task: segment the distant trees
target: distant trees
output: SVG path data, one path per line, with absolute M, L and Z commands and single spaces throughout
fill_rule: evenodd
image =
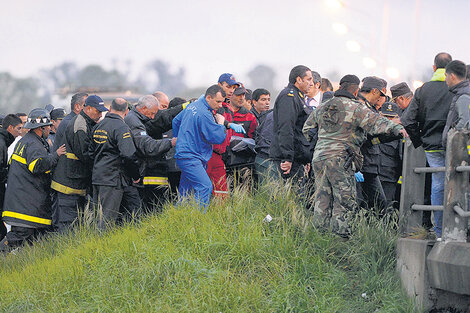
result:
M 101 89 L 105 89 L 109 88 L 125 90 L 128 89 L 128 82 L 126 77 L 121 73 L 115 69 L 108 71 L 104 69 L 99 65 L 88 65 L 81 70 L 78 74 L 77 81 L 79 87 L 91 87 Z
M 146 83 L 143 84 L 146 88 L 148 92 L 153 92 L 159 90 L 163 91 L 169 95 L 174 96 L 178 95 L 178 93 L 187 88 L 185 81 L 185 76 L 186 70 L 180 66 L 174 73 L 170 69 L 170 64 L 159 59 L 156 59 L 148 64 L 142 74 L 140 79 L 143 80 L 146 78 Z
M 256 65 L 253 69 L 248 72 L 248 76 L 251 82 L 251 86 L 254 88 L 264 88 L 270 91 L 274 91 L 274 80 L 276 76 L 276 72 L 268 65 L 260 64 L 261 65 Z
M 39 102 L 39 92 L 38 94 L 39 85 L 37 80 L 33 78 L 16 78 L 8 73 L 0 73 L 0 113 L 4 114 L 9 113 L 23 112 L 28 113 L 31 108 Z
M 21 111 L 28 112 L 35 107 L 43 107 L 47 104 L 56 101 L 57 97 L 63 100 L 65 95 L 69 95 L 79 89 L 92 89 L 98 91 L 130 91 L 141 94 L 162 90 L 170 96 L 182 96 L 186 98 L 198 97 L 208 86 L 186 86 L 186 69 L 182 67 L 173 67 L 170 63 L 160 59 L 154 59 L 139 71 L 132 67 L 132 63 L 129 59 L 123 63 L 112 59 L 112 68 L 110 69 L 97 64 L 90 64 L 82 67 L 74 62 L 64 62 L 49 68 L 41 69 L 35 76 L 24 78 L 18 78 L 8 73 L 0 73 L 0 110 L 2 114 Z M 276 71 L 271 67 L 264 64 L 258 64 L 247 73 L 251 84 L 246 84 L 253 88 L 265 88 L 273 92 L 275 91 L 274 81 L 276 77 Z

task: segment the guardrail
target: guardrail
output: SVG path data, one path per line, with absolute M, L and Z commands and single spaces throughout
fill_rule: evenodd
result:
M 397 268 L 407 293 L 416 300 L 418 307 L 426 309 L 454 307 L 465 312 L 470 312 L 470 245 L 467 241 L 468 219 L 470 215 L 468 204 L 470 162 L 470 130 L 460 131 L 451 130 L 448 135 L 448 143 L 446 149 L 445 167 L 426 168 L 426 159 L 424 150 L 420 148 L 415 149 L 408 138 L 405 142 L 403 163 L 402 188 L 400 210 L 400 230 L 403 236 L 398 240 L 397 249 Z M 413 233 L 422 226 L 422 219 L 423 211 L 443 211 L 442 228 L 442 241 L 419 239 L 407 235 Z M 424 205 L 425 174 L 445 172 L 444 196 L 442 205 Z
M 406 235 L 415 232 L 422 224 L 422 211 L 443 211 L 442 240 L 446 241 L 467 242 L 468 219 L 470 212 L 467 210 L 468 206 L 469 176 L 470 168 L 469 163 L 470 157 L 467 149 L 470 139 L 470 131 L 459 131 L 451 130 L 448 135 L 448 143 L 446 149 L 446 167 L 426 167 L 426 159 L 424 150 L 420 147 L 415 149 L 408 138 L 405 142 L 403 164 L 403 170 L 402 189 L 400 205 L 400 214 L 401 218 L 400 222 L 402 234 Z M 424 205 L 424 195 L 425 173 L 445 172 L 445 184 L 443 205 Z

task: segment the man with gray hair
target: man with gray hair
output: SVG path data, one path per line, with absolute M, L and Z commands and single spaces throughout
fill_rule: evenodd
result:
M 321 104 L 322 98 L 322 94 L 321 87 L 322 79 L 319 73 L 314 71 L 312 71 L 313 82 L 313 86 L 310 88 L 306 94 L 306 105 L 311 108 L 314 109 L 319 105 Z
M 156 113 L 161 109 L 159 101 L 154 95 L 145 95 L 139 99 L 138 103 L 130 111 L 124 120 L 129 127 L 133 136 L 140 165 L 140 176 L 144 177 L 138 185 L 140 194 L 143 201 L 144 206 L 149 209 L 153 202 L 161 204 L 164 200 L 165 192 L 168 193 L 168 179 L 165 175 L 155 176 L 144 176 L 147 171 L 147 167 L 159 159 L 176 144 L 176 138 L 155 140 L 146 133 L 145 123 L 154 118 Z

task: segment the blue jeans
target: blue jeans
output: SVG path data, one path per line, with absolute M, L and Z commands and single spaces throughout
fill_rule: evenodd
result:
M 440 172 L 436 173 L 432 173 L 431 201 L 431 205 L 443 205 L 444 192 L 445 176 L 445 172 Z M 432 152 L 425 152 L 426 154 L 427 161 L 430 167 L 445 167 L 445 151 L 434 151 Z M 435 224 L 434 229 L 437 237 L 441 237 L 442 233 L 442 221 L 443 211 L 434 211 L 434 220 Z
M 202 207 L 204 213 L 209 204 L 213 188 L 212 183 L 206 171 L 207 164 L 203 164 L 203 162 L 196 158 L 191 159 L 176 159 L 176 163 L 181 170 L 181 175 L 179 189 L 179 196 L 183 198 L 189 196 L 193 191 L 195 197 L 196 203 Z

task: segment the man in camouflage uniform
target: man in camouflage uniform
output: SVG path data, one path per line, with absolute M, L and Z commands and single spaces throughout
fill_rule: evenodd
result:
M 340 236 L 347 237 L 350 233 L 348 222 L 348 213 L 352 211 L 357 207 L 354 172 L 360 170 L 360 147 L 366 139 L 368 134 L 372 135 L 385 134 L 405 135 L 406 133 L 401 125 L 396 124 L 366 108 L 356 100 L 360 79 L 354 75 L 347 75 L 340 80 L 340 89 L 336 91 L 333 98 L 322 104 L 310 114 L 303 128 L 304 135 L 310 140 L 309 130 L 318 127 L 318 138 L 313 157 L 313 166 L 316 188 L 314 199 L 314 218 L 316 226 L 329 229 Z M 350 165 L 345 163 L 349 155 L 354 155 L 354 162 Z

